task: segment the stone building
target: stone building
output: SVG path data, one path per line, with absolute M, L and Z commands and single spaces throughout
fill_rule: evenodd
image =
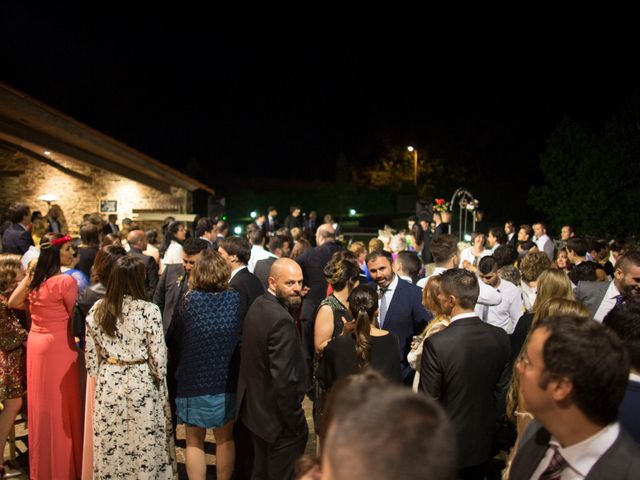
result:
M 143 225 L 150 225 L 170 215 L 184 221 L 193 220 L 193 191 L 200 190 L 212 195 L 214 191 L 206 185 L 31 98 L 7 85 L 0 83 L 0 208 L 4 209 L 11 202 L 22 201 L 45 214 L 51 201 L 44 200 L 49 197 L 62 208 L 71 231 L 76 230 L 84 214 L 98 211 L 105 216 L 109 213 L 116 213 L 120 220 L 128 216 Z

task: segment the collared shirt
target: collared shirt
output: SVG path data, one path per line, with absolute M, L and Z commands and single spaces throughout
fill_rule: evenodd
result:
M 456 315 L 457 316 L 452 317 L 451 322 L 452 323 L 455 321 L 466 318 L 472 318 L 477 317 L 476 313 L 474 312 L 466 312 L 468 313 L 464 313 Z
M 397 274 L 398 277 L 403 280 L 407 281 L 409 283 L 413 284 L 413 281 L 411 277 Z
M 257 245 L 253 245 L 251 249 L 250 259 L 247 266 L 250 272 L 254 273 L 255 266 L 258 261 L 272 257 L 277 259 L 277 256 L 266 250 L 263 246 Z
M 247 268 L 247 266 L 245 265 L 242 266 L 237 268 L 232 271 L 230 277 L 229 281 L 230 280 L 241 270 Z
M 500 296 L 502 300 L 498 305 L 488 306 L 476 305 L 476 312 L 481 319 L 487 323 L 504 329 L 507 334 L 512 334 L 517 322 L 524 312 L 521 292 L 515 285 L 508 281 L 501 279 L 499 285 L 495 290 Z
M 611 281 L 607 290 L 594 316 L 595 321 L 602 322 L 605 316 L 615 307 L 616 303 L 616 298 L 620 293 L 616 286 L 614 281 Z
M 389 285 L 384 291 L 384 295 L 380 295 L 380 288 L 378 289 L 379 297 L 379 315 L 383 313 L 380 311 L 381 303 L 382 305 L 383 296 L 386 303 L 386 310 L 384 313 L 386 314 L 391 303 L 393 296 L 398 284 L 399 280 L 398 275 L 394 274 L 393 279 Z M 379 321 L 379 325 L 381 323 L 380 327 L 381 329 L 386 319 L 385 317 L 382 322 Z
M 553 261 L 554 245 L 550 238 L 547 234 L 543 234 L 541 237 L 536 239 L 535 242 L 539 250 L 544 252 L 549 258 L 549 259 Z
M 559 452 L 568 464 L 566 468 L 562 471 L 561 480 L 579 480 L 585 478 L 594 465 L 605 452 L 611 447 L 618 437 L 620 433 L 620 427 L 618 421 L 605 427 L 594 435 L 574 445 L 564 448 L 560 446 L 558 441 L 553 436 L 548 443 L 557 446 Z M 548 466 L 554 453 L 554 448 L 548 448 L 543 458 L 540 462 L 530 478 L 533 480 L 538 480 L 540 476 Z
M 486 305 L 497 305 L 501 303 L 502 299 L 499 293 L 494 289 L 478 279 L 479 285 L 479 295 L 477 300 L 477 304 Z M 440 275 L 449 269 L 441 267 L 435 267 L 434 272 L 429 276 L 418 281 L 416 285 L 422 289 L 426 286 L 427 281 L 434 275 Z

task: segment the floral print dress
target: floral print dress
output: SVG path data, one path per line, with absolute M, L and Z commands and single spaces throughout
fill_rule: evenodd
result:
M 88 374 L 96 379 L 93 424 L 93 466 L 94 478 L 170 479 L 177 477 L 177 471 L 166 382 L 167 349 L 164 342 L 161 313 L 158 307 L 152 303 L 124 296 L 121 315 L 114 338 L 109 336 L 101 328 L 94 316 L 95 309 L 103 300 L 96 302 L 87 315 L 86 360 Z

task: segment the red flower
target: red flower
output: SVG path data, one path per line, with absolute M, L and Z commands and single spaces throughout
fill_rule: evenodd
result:
M 445 200 L 441 198 L 439 199 L 435 199 L 436 204 L 439 206 L 443 205 L 445 202 Z

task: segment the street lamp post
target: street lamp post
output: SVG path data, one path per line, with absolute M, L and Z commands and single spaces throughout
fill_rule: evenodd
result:
M 413 149 L 415 148 L 411 146 L 408 146 L 407 149 L 408 151 L 413 153 L 414 161 L 414 184 L 417 191 L 418 185 L 417 179 L 418 175 L 417 176 L 418 168 L 418 156 L 417 149 Z

